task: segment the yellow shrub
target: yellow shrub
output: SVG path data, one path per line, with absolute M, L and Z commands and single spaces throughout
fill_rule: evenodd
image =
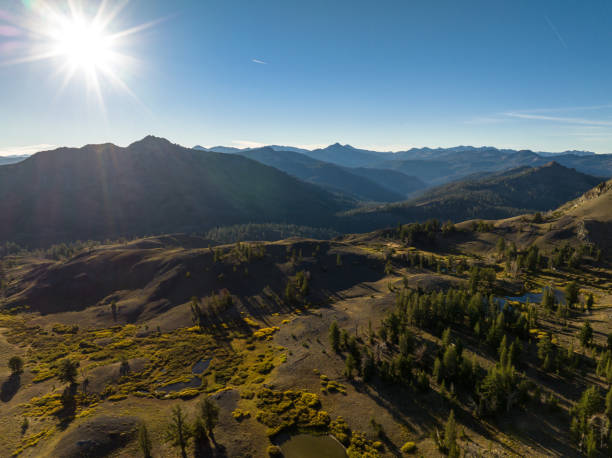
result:
M 275 327 L 262 328 L 254 332 L 253 335 L 256 338 L 262 340 L 271 336 L 281 328 L 275 326 Z
M 126 338 L 121 340 L 110 345 L 109 347 L 115 349 L 122 349 L 131 347 L 134 343 L 134 340 L 131 338 Z
M 401 452 L 407 454 L 411 454 L 415 452 L 417 447 L 415 443 L 411 441 L 407 441 L 401 448 Z
M 199 395 L 199 390 L 194 388 L 187 388 L 175 393 L 171 393 L 166 397 L 173 398 L 186 399 L 190 399 L 195 397 Z
M 250 317 L 247 316 L 242 319 L 248 324 L 248 325 L 254 327 L 258 327 L 259 325 L 255 320 Z
M 250 412 L 248 411 L 244 411 L 240 409 L 235 409 L 232 413 L 232 415 L 235 420 L 240 422 L 246 418 L 250 417 Z

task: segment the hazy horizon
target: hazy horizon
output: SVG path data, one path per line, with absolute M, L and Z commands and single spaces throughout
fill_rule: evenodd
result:
M 363 147 L 349 143 L 335 142 L 325 144 L 309 145 L 272 143 L 248 142 L 236 143 L 227 145 L 219 144 L 202 144 L 188 145 L 177 142 L 172 139 L 164 137 L 160 137 L 187 148 L 193 148 L 197 146 L 209 149 L 217 147 L 225 147 L 241 149 L 255 149 L 270 146 L 282 146 L 307 150 L 323 149 L 333 145 L 338 144 L 351 147 L 355 149 L 386 153 L 396 153 L 410 150 L 411 149 L 423 149 L 428 148 L 433 150 L 438 149 L 461 148 L 492 148 L 501 150 L 505 149 L 522 150 L 529 150 L 535 153 L 545 153 L 560 154 L 577 151 L 582 152 L 592 152 L 596 154 L 606 154 L 585 150 L 542 151 L 525 148 L 501 148 L 494 145 L 462 145 L 440 146 L 423 145 L 419 146 L 399 147 L 398 149 L 390 150 L 375 149 L 367 147 Z M 80 145 L 35 145 L 0 148 L 0 157 L 15 156 L 30 156 L 39 152 L 57 149 L 62 147 L 77 148 L 82 148 L 92 142 Z M 120 147 L 126 147 L 142 138 L 138 138 L 131 141 L 121 144 L 111 141 L 102 141 L 94 144 L 99 144 L 112 143 Z

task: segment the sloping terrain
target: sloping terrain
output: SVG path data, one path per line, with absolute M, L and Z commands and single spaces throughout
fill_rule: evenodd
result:
M 69 259 L 53 262 L 37 262 L 19 272 L 5 288 L 5 307 L 24 307 L 44 315 L 62 312 L 80 311 L 91 308 L 90 313 L 101 311 L 108 319 L 111 302 L 117 303 L 121 315 L 127 322 L 137 322 L 152 318 L 177 306 L 186 304 L 194 297 L 206 297 L 227 287 L 238 299 L 256 295 L 267 286 L 281 294 L 288 278 L 295 269 L 296 259 L 300 258 L 299 265 L 308 270 L 323 270 L 335 265 L 337 252 L 345 257 L 345 261 L 364 266 L 353 270 L 351 278 L 323 277 L 315 283 L 319 291 L 332 291 L 345 288 L 354 283 L 375 279 L 381 275 L 381 265 L 372 272 L 371 265 L 380 261 L 367 259 L 369 254 L 337 242 L 303 240 L 262 244 L 224 245 L 194 248 L 190 238 L 184 238 L 184 243 L 176 245 L 176 238 L 152 237 L 124 244 L 100 246 L 83 252 Z M 256 268 L 256 275 L 248 270 Z
M 608 254 L 612 254 L 612 179 L 597 186 L 580 197 L 570 202 L 563 206 L 552 215 L 562 221 L 571 218 L 576 227 L 576 232 L 584 241 L 593 243 L 605 250 Z
M 367 225 L 369 220 L 378 222 L 379 226 L 395 224 L 399 222 L 422 221 L 433 218 L 444 220 L 460 221 L 474 218 L 493 219 L 504 218 L 525 213 L 551 210 L 585 192 L 600 182 L 599 178 L 583 174 L 553 162 L 536 168 L 525 167 L 456 182 L 429 190 L 415 199 L 400 203 L 371 207 L 365 207 L 347 212 L 347 219 L 356 221 L 356 225 Z
M 180 456 L 180 451 L 164 438 L 173 409 L 180 405 L 190 423 L 197 416 L 199 402 L 206 397 L 220 408 L 214 439 L 204 447 L 211 456 L 268 456 L 268 446 L 290 451 L 285 441 L 299 431 L 335 436 L 349 456 L 393 457 L 408 451 L 434 457 L 447 455 L 449 444 L 469 456 L 582 456 L 592 423 L 574 426 L 584 410 L 586 389 L 600 390 L 602 398 L 591 407 L 599 419 L 610 375 L 605 372 L 607 336 L 612 330 L 607 317 L 612 311 L 612 273 L 603 243 L 610 238 L 612 183 L 608 181 L 535 221 L 532 214 L 495 221 L 468 221 L 452 226 L 413 224 L 325 241 L 298 238 L 270 243 L 215 244 L 197 236 L 172 235 L 90 247 L 73 256 L 53 261 L 25 254 L 3 258 L 0 324 L 0 403 L 1 449 L 25 456 L 78 456 L 86 451 L 94 456 L 140 456 L 137 425 L 146 423 L 154 456 Z M 578 285 L 577 303 L 570 308 L 538 299 L 544 288 L 552 287 L 563 299 L 571 281 Z M 56 377 L 64 360 L 79 361 L 77 381 L 65 387 Z M 25 366 L 20 374 L 8 374 L 6 362 L 11 355 L 22 356 Z M 506 174 L 522 184 L 535 172 L 524 170 Z M 448 440 L 450 411 L 456 420 L 455 437 Z M 586 321 L 593 325 L 590 341 L 581 337 Z M 592 447 L 604 457 L 610 447 L 604 443 Z M 204 453 L 193 440 L 187 443 L 190 453 Z M 560 166 L 549 165 L 536 173 L 549 173 Z M 511 308 L 501 308 L 495 298 L 510 302 Z
M 204 231 L 216 226 L 255 222 L 277 222 L 319 226 L 329 225 L 337 211 L 347 208 L 346 204 L 320 188 L 296 179 L 278 170 L 240 156 L 198 151 L 181 147 L 159 138 L 148 137 L 124 149 L 110 144 L 86 146 L 80 149 L 62 148 L 37 154 L 20 163 L 0 167 L 0 213 L 3 217 L 0 227 L 0 239 L 40 245 L 61 241 L 114 238 L 121 236 L 176 232 Z
M 198 401 L 207 397 L 219 407 L 219 418 L 209 450 L 214 456 L 266 456 L 273 443 L 279 446 L 298 429 L 333 435 L 346 447 L 350 456 L 400 457 L 402 448 L 427 456 L 444 456 L 446 448 L 437 438 L 453 410 L 458 426 L 457 445 L 467 454 L 509 456 L 580 456 L 580 447 L 569 435 L 570 408 L 576 405 L 585 386 L 602 383 L 590 353 L 575 356 L 579 368 L 570 373 L 544 369 L 529 329 L 523 333 L 514 314 L 506 311 L 508 341 L 519 340 L 523 348 L 514 363 L 521 371 L 508 386 L 524 390 L 518 405 L 504 403 L 499 414 L 492 414 L 483 391 L 487 374 L 495 373 L 501 336 L 475 334 L 466 322 L 473 312 L 445 312 L 428 325 L 416 320 L 397 321 L 409 295 L 421 295 L 422 303 L 456 288 L 448 298 L 493 294 L 501 296 L 535 292 L 549 283 L 560 289 L 568 280 L 579 279 L 583 291 L 595 293 L 595 343 L 601 345 L 610 326 L 601 318 L 612 309 L 607 266 L 587 261 L 580 270 L 505 271 L 494 246 L 501 235 L 524 253 L 535 240 L 546 250 L 545 227 L 568 216 L 563 212 L 536 226 L 520 217 L 477 228 L 469 221 L 447 231 L 426 225 L 347 236 L 332 242 L 298 239 L 269 243 L 246 243 L 203 247 L 207 240 L 185 236 L 153 237 L 120 244 L 103 245 L 59 261 L 14 257 L 3 259 L 4 287 L 0 320 L 0 378 L 13 384 L 10 391 L 3 385 L 0 447 L 23 456 L 140 456 L 137 428 L 143 421 L 147 426 L 154 456 L 180 457 L 180 451 L 164 438 L 173 409 L 180 405 L 190 423 L 197 414 Z M 540 317 L 529 325 L 553 334 L 560 354 L 567 354 L 587 313 L 574 310 L 563 327 L 537 305 Z M 80 362 L 74 406 L 68 408 L 55 374 L 65 357 Z M 467 385 L 450 372 L 441 376 L 437 360 L 450 361 L 454 345 L 461 346 L 461 367 L 474 364 L 473 380 Z M 470 291 L 474 278 L 469 266 L 493 268 L 493 278 Z M 6 358 L 17 353 L 26 363 L 18 379 L 6 373 Z M 346 333 L 336 351 L 328 335 L 335 322 Z M 347 369 L 353 347 L 359 349 L 360 369 Z M 584 198 L 588 205 L 608 194 L 603 187 Z M 374 376 L 366 370 L 370 355 L 376 355 Z M 488 327 L 501 320 L 480 311 Z M 407 336 L 394 340 L 395 325 Z M 568 239 L 577 246 L 582 241 L 574 234 Z M 596 217 L 596 212 L 583 209 L 581 214 Z M 192 440 L 187 450 L 200 453 Z M 410 364 L 399 358 L 408 351 Z M 409 244 L 403 234 L 413 233 Z M 24 430 L 21 419 L 30 419 Z

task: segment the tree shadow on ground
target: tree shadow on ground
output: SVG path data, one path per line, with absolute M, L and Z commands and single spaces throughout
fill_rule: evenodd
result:
M 17 392 L 21 384 L 21 376 L 17 373 L 12 373 L 9 377 L 0 387 L 0 400 L 3 402 L 9 402 Z
M 61 399 L 62 409 L 56 412 L 55 414 L 59 421 L 58 425 L 61 430 L 65 430 L 75 418 L 77 407 L 77 402 L 75 397 L 79 384 L 73 383 L 66 387 L 62 393 Z

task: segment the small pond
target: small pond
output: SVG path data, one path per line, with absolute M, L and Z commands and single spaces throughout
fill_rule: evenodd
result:
M 526 293 L 521 296 L 498 298 L 501 308 L 507 300 L 511 301 L 515 301 L 523 303 L 527 302 L 528 299 L 530 303 L 540 304 L 542 300 L 542 293 Z M 565 295 L 563 291 L 557 289 L 553 289 L 556 300 L 558 304 L 565 304 Z
M 343 446 L 333 437 L 326 435 L 297 434 L 291 437 L 280 445 L 282 451 L 285 458 L 346 458 L 347 454 Z
M 200 360 L 193 366 L 192 371 L 193 374 L 201 374 L 208 369 L 209 365 L 212 360 L 212 358 L 205 358 L 207 359 L 202 359 Z
M 162 387 L 158 388 L 159 391 L 168 392 L 176 391 L 180 391 L 187 388 L 196 388 L 201 386 L 202 381 L 200 377 L 195 376 L 186 382 L 179 382 L 175 383 Z

